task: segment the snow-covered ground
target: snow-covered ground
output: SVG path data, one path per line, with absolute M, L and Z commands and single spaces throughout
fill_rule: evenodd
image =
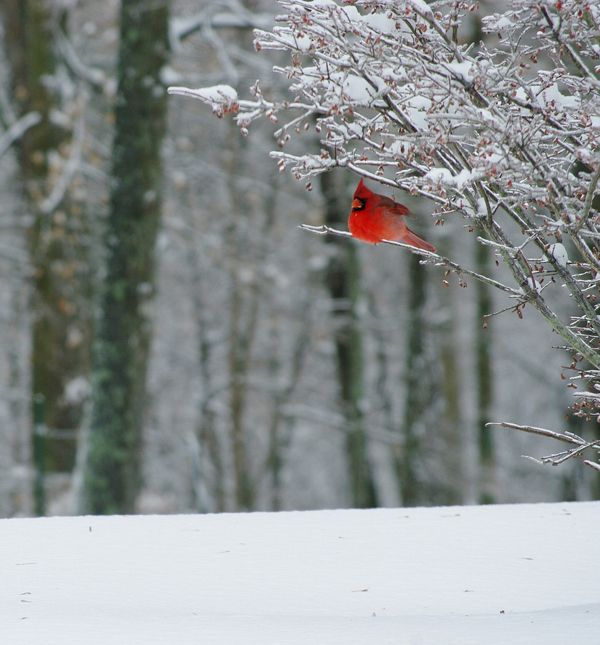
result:
M 600 503 L 462 507 L 175 516 L 94 517 L 0 520 L 0 642 L 4 645 L 188 645 L 404 644 L 417 645 L 554 645 L 600 643 Z

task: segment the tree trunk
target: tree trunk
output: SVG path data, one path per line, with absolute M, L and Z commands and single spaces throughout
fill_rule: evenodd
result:
M 54 43 L 54 31 L 66 25 L 66 12 L 59 17 L 45 0 L 4 0 L 2 7 L 4 18 L 4 41 L 11 70 L 11 86 L 17 118 L 33 112 L 40 116 L 40 122 L 26 131 L 17 146 L 23 191 L 32 215 L 32 222 L 27 231 L 33 278 L 33 299 L 31 400 L 45 399 L 45 424 L 52 430 L 77 430 L 82 420 L 83 398 L 67 386 L 88 379 L 91 330 L 91 273 L 88 250 L 89 236 L 83 204 L 74 199 L 68 188 L 61 194 L 60 185 L 69 158 L 80 143 L 72 130 L 50 118 L 54 112 L 74 113 L 74 101 L 64 106 L 59 89 L 51 87 L 47 80 L 56 75 L 61 65 Z M 46 438 L 43 469 L 70 470 L 74 462 L 75 443 Z
M 492 301 L 489 287 L 479 282 L 475 282 L 476 294 L 475 344 L 476 372 L 476 424 L 478 440 L 479 467 L 480 471 L 478 501 L 482 504 L 495 503 L 495 481 L 496 457 L 492 431 L 484 426 L 490 419 L 490 414 L 493 402 L 493 381 L 491 347 L 492 340 L 491 331 L 484 323 L 483 315 L 491 313 Z M 476 271 L 483 275 L 490 275 L 488 249 L 481 244 L 477 243 L 475 249 L 475 257 Z
M 439 360 L 441 368 L 440 383 L 432 384 L 431 391 L 439 390 L 443 398 L 443 412 L 440 419 L 441 443 L 441 451 L 436 452 L 443 461 L 444 482 L 436 503 L 447 505 L 463 504 L 465 490 L 463 432 L 463 416 L 461 406 L 461 389 L 463 382 L 461 375 L 459 355 L 460 351 L 456 325 L 457 316 L 456 305 L 457 290 L 441 287 L 440 302 L 443 312 L 443 319 L 436 329 L 439 340 Z M 451 253 L 445 249 L 441 251 L 445 256 L 450 257 Z
M 154 250 L 161 212 L 161 149 L 166 123 L 166 94 L 159 77 L 168 55 L 168 1 L 122 0 L 118 76 L 110 192 L 110 207 L 105 236 L 106 270 L 101 289 L 99 321 L 93 351 L 93 378 L 92 407 L 84 475 L 84 508 L 86 512 L 101 514 L 133 512 L 140 483 L 140 449 L 145 407 L 145 381 L 151 330 L 143 309 L 153 291 L 154 273 Z
M 411 254 L 408 260 L 408 276 L 409 292 L 407 307 L 409 312 L 408 316 L 406 344 L 405 393 L 404 413 L 401 429 L 401 434 L 403 441 L 401 451 L 395 456 L 394 463 L 403 506 L 414 506 L 427 500 L 427 496 L 423 488 L 423 478 L 422 439 L 425 435 L 424 418 L 430 401 L 429 384 L 423 375 L 426 366 L 425 347 L 426 319 L 425 315 L 426 293 L 426 276 L 423 268 L 419 262 L 419 256 Z
M 229 144 L 225 163 L 230 193 L 230 216 L 224 232 L 225 247 L 229 250 L 230 281 L 228 309 L 229 319 L 228 332 L 229 410 L 229 429 L 234 481 L 234 510 L 253 510 L 256 498 L 255 482 L 251 470 L 251 440 L 247 418 L 249 393 L 248 378 L 251 371 L 252 349 L 256 338 L 260 298 L 260 282 L 254 275 L 246 285 L 243 280 L 243 270 L 248 264 L 248 237 L 238 217 L 246 209 L 240 198 L 242 193 L 238 185 L 237 178 L 239 171 L 238 165 L 244 143 L 240 140 L 237 125 L 230 121 L 228 134 Z
M 364 388 L 363 357 L 363 334 L 357 309 L 360 297 L 360 267 L 357 248 L 354 242 L 330 236 L 326 241 L 336 249 L 331 258 L 327 273 L 327 284 L 333 303 L 338 380 L 343 413 L 346 425 L 346 451 L 351 500 L 354 507 L 374 507 L 378 505 L 376 490 L 368 453 L 368 445 L 363 408 Z M 338 226 L 343 209 L 339 199 L 340 189 L 335 183 L 333 173 L 324 173 L 321 177 L 321 187 L 325 201 L 325 221 L 327 225 Z

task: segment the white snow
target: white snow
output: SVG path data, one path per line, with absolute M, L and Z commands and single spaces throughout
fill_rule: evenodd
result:
M 567 252 L 563 244 L 559 243 L 556 243 L 549 245 L 547 255 L 553 257 L 556 261 L 561 267 L 566 268 L 569 260 Z
M 396 34 L 403 25 L 400 24 L 395 20 L 391 18 L 386 14 L 378 13 L 370 13 L 362 16 L 358 15 L 358 19 L 364 24 L 369 26 L 370 28 L 379 33 L 389 35 Z M 353 7 L 347 7 L 346 10 L 351 9 L 356 9 Z
M 453 180 L 453 175 L 448 169 L 444 168 L 431 168 L 424 176 L 424 178 L 434 183 L 451 184 Z
M 568 111 L 572 110 L 576 110 L 580 108 L 580 101 L 578 97 L 562 94 L 559 89 L 557 83 L 554 83 L 542 89 L 541 89 L 537 95 L 538 101 L 543 108 L 547 108 L 551 105 L 555 105 L 560 110 Z
M 512 27 L 514 23 L 512 21 L 506 14 L 497 14 L 482 17 L 482 25 L 485 33 L 496 32 L 500 33 L 507 30 Z
M 433 17 L 433 13 L 431 9 L 427 3 L 423 0 L 410 0 L 410 5 L 411 3 L 415 10 L 425 17 Z
M 596 556 L 600 529 L 600 502 L 484 507 L 462 507 L 175 516 L 90 517 L 0 520 L 0 624 L 1 642 L 10 645 L 167 645 L 313 645 L 410 645 L 563 645 L 567 643 L 597 643 L 600 626 L 600 564 Z
M 526 277 L 526 283 L 531 290 L 541 294 L 542 288 L 542 284 L 533 277 Z M 525 294 L 525 290 L 521 287 L 517 290 L 521 293 Z
M 286 45 L 291 49 L 297 49 L 305 53 L 309 52 L 312 45 L 312 39 L 306 34 L 300 34 L 288 28 L 274 27 L 273 32 L 277 37 L 278 41 Z
M 431 168 L 424 176 L 424 178 L 434 184 L 441 184 L 450 186 L 454 186 L 460 189 L 465 185 L 481 178 L 483 174 L 480 170 L 474 170 L 462 169 L 457 175 L 453 175 L 447 168 Z
M 427 116 L 427 112 L 431 106 L 431 99 L 417 94 L 415 94 L 406 100 L 407 112 L 412 123 L 418 130 L 426 130 L 429 126 L 429 120 Z
M 168 93 L 174 95 L 191 96 L 211 105 L 214 112 L 230 111 L 236 103 L 238 99 L 237 91 L 229 85 L 220 84 L 218 85 L 194 89 L 185 87 L 175 86 L 168 87 Z
M 471 61 L 466 61 L 464 62 L 458 62 L 444 63 L 444 66 L 453 73 L 456 77 L 461 79 L 467 83 L 472 83 L 476 69 L 474 65 Z
M 344 93 L 354 105 L 369 106 L 372 102 L 376 92 L 372 85 L 363 78 L 354 74 L 348 74 L 343 76 L 342 87 Z M 332 74 L 332 78 L 337 79 L 342 77 L 342 74 Z

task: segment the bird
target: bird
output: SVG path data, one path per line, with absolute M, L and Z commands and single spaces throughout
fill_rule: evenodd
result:
M 353 237 L 364 242 L 376 244 L 384 240 L 402 242 L 416 248 L 436 253 L 436 248 L 409 229 L 404 218 L 410 214 L 409 208 L 388 197 L 375 193 L 369 189 L 361 178 L 355 190 L 348 220 L 348 227 Z

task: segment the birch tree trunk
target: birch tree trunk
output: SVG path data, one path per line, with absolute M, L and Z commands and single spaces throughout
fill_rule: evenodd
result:
M 92 407 L 84 475 L 84 511 L 98 514 L 133 512 L 140 482 L 140 447 L 145 408 L 145 382 L 150 336 L 149 323 L 144 309 L 154 288 L 154 250 L 161 212 L 161 146 L 166 126 L 166 95 L 159 76 L 168 56 L 168 1 L 122 0 L 117 90 L 110 192 L 110 207 L 105 236 L 106 266 L 100 297 L 100 311 L 93 353 L 93 380 Z

